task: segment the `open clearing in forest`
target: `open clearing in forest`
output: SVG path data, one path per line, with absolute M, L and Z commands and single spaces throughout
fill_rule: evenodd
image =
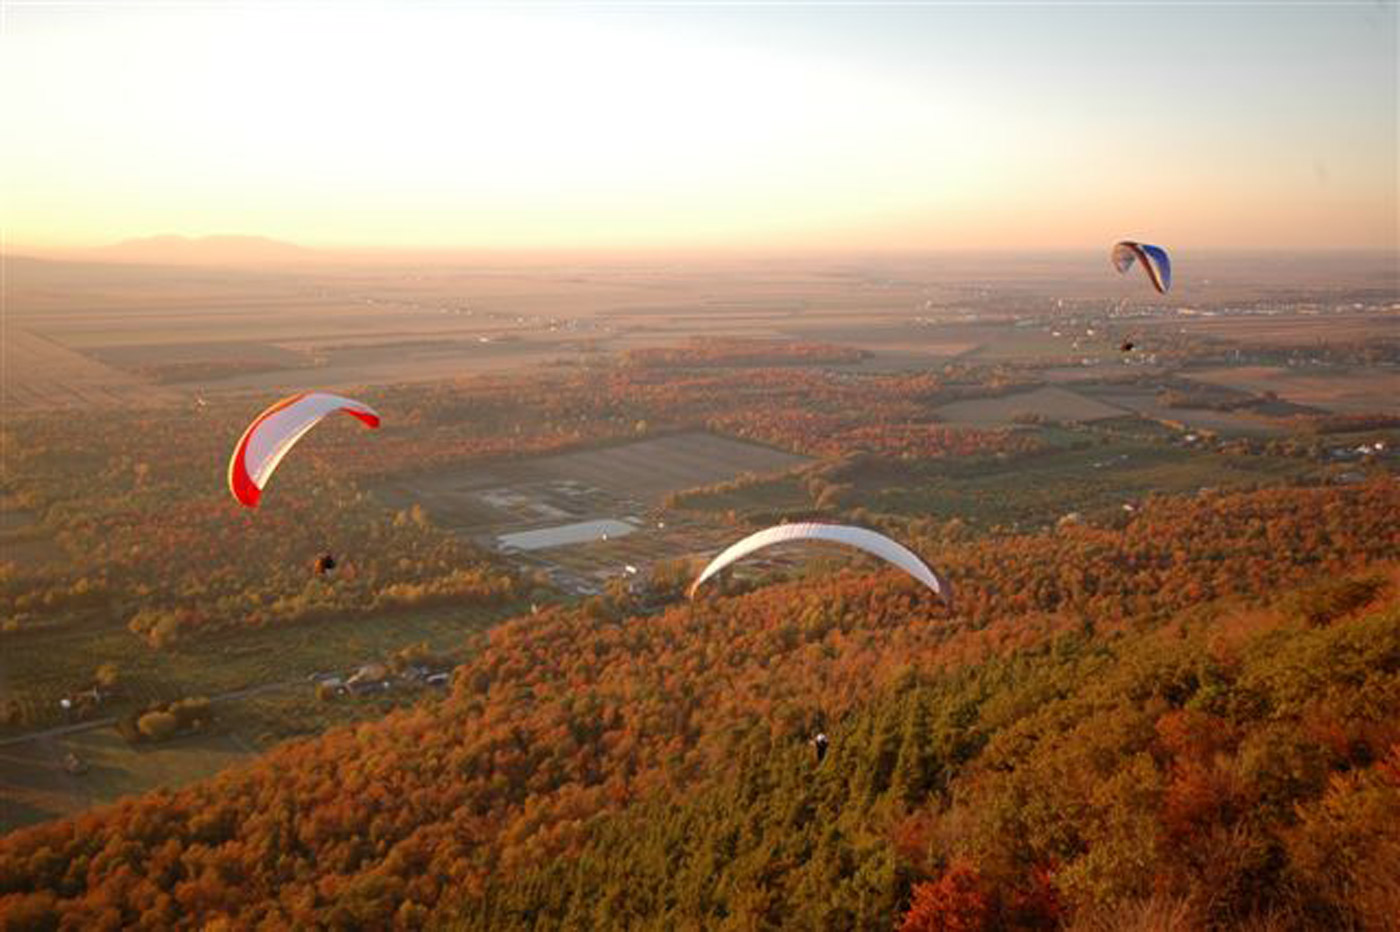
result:
M 110 727 L 64 737 L 39 740 L 0 748 L 0 834 L 48 819 L 75 814 L 129 795 L 145 792 L 158 787 L 177 787 L 212 775 L 254 754 L 254 749 L 233 734 L 195 735 L 155 746 L 132 747 Z M 88 767 L 85 773 L 73 774 L 64 770 L 64 758 L 70 752 Z
M 12 563 L 22 572 L 29 569 L 42 571 L 45 567 L 66 560 L 66 553 L 36 522 L 33 513 L 22 509 L 7 509 L 0 506 L 0 564 Z
M 1089 398 L 1064 388 L 1050 386 L 1000 397 L 953 402 L 939 407 L 935 412 L 941 420 L 951 423 L 985 426 L 1013 424 L 1018 415 L 1035 415 L 1049 420 L 1086 422 L 1123 416 L 1125 412 L 1123 408 Z

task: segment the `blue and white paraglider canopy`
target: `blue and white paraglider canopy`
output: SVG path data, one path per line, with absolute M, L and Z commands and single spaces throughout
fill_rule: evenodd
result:
M 1172 276 L 1171 261 L 1166 251 L 1158 246 L 1129 241 L 1120 241 L 1114 247 L 1112 253 L 1112 262 L 1119 273 L 1126 273 L 1136 261 L 1140 263 L 1156 291 L 1164 294 L 1170 289 Z

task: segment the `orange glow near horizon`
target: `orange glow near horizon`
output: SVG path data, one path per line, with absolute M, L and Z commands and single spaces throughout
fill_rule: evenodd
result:
M 1037 36 L 1008 33 L 1004 18 L 985 26 L 966 9 L 912 13 L 935 46 L 926 57 L 905 29 L 874 30 L 846 48 L 840 25 L 799 23 L 800 11 L 610 12 L 549 8 L 531 13 L 409 5 L 400 7 L 12 8 L 6 12 L 0 92 L 6 127 L 0 158 L 6 247 L 76 248 L 154 234 L 258 234 L 316 247 L 513 249 L 742 248 L 884 249 L 1097 247 L 1127 230 L 1193 246 L 1397 248 L 1395 89 L 1355 75 L 1323 88 L 1306 69 L 1274 99 L 1222 67 L 1217 97 L 1238 93 L 1238 104 L 1112 88 L 1112 66 L 1133 61 L 1119 46 L 1029 58 Z M 1383 70 L 1396 42 L 1339 28 L 1336 55 L 1351 55 L 1356 40 Z M 958 57 L 963 34 L 980 36 L 981 54 Z M 1278 56 L 1290 55 L 1295 37 L 1280 32 Z

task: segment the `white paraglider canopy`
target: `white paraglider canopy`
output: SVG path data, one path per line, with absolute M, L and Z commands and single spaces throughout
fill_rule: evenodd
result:
M 780 544 L 807 541 L 826 541 L 856 548 L 889 562 L 928 587 L 947 603 L 951 605 L 951 590 L 947 583 L 919 557 L 903 545 L 877 532 L 857 527 L 806 522 L 780 525 L 757 532 L 733 544 L 710 562 L 688 589 L 691 599 L 704 582 L 730 565 L 761 549 Z

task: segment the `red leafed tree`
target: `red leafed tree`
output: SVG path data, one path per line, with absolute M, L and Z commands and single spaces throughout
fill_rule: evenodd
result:
M 976 868 L 964 862 L 955 862 L 939 879 L 918 884 L 913 891 L 913 901 L 900 926 L 900 932 L 976 932 L 990 927 L 993 917 L 992 903 L 984 889 L 980 875 Z

